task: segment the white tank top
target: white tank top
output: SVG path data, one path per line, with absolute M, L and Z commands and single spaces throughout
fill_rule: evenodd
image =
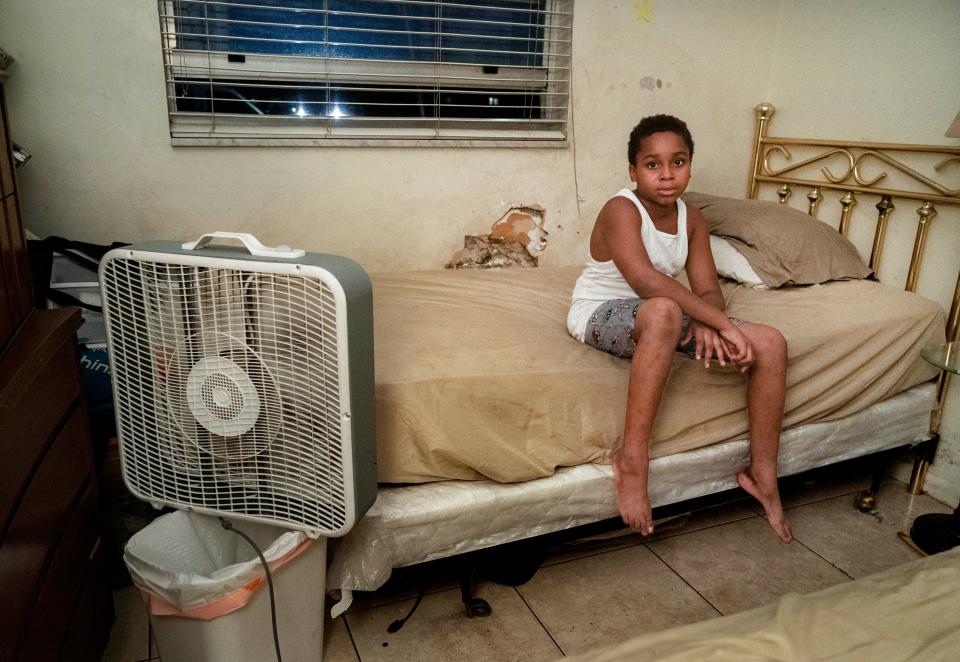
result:
M 572 301 L 567 320 L 568 332 L 580 341 L 584 340 L 587 324 L 592 313 L 603 302 L 614 299 L 637 298 L 638 296 L 626 281 L 612 260 L 598 262 L 590 255 L 582 273 L 576 282 L 572 295 Z M 626 197 L 636 206 L 642 219 L 641 234 L 644 247 L 654 267 L 663 274 L 674 277 L 684 269 L 688 253 L 688 245 L 686 227 L 686 208 L 683 200 L 677 199 L 678 219 L 678 229 L 675 235 L 659 231 L 655 226 L 648 212 L 630 189 L 624 188 L 613 197 Z

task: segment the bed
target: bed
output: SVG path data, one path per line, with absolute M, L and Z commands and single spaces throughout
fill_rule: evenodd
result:
M 377 502 L 353 530 L 333 545 L 326 589 L 341 593 L 334 617 L 349 607 L 353 591 L 378 589 L 396 568 L 498 545 L 618 516 L 610 460 L 622 429 L 628 363 L 587 347 L 567 336 L 564 323 L 572 286 L 581 268 L 534 268 L 374 274 L 376 394 L 379 490 Z M 925 441 L 927 459 L 947 385 L 920 356 L 920 350 L 956 337 L 960 277 L 949 316 L 938 304 L 914 294 L 934 204 L 959 204 L 958 194 L 945 188 L 883 188 L 884 178 L 865 179 L 861 165 L 879 156 L 901 176 L 911 170 L 886 155 L 907 149 L 927 155 L 933 148 L 774 138 L 766 135 L 772 106 L 759 105 L 748 197 L 756 198 L 761 185 L 779 184 L 777 202 L 750 204 L 764 221 L 741 222 L 741 201 L 693 195 L 715 233 L 754 267 L 746 278 L 724 264 L 722 286 L 731 316 L 777 325 L 787 338 L 790 357 L 780 469 L 781 476 Z M 747 464 L 747 419 L 741 377 L 732 369 L 709 369 L 677 355 L 651 440 L 650 498 L 655 508 L 735 488 L 735 472 Z M 878 269 L 893 199 L 920 200 L 918 228 L 905 287 L 862 278 Z M 846 246 L 855 194 L 880 196 L 873 251 L 867 266 Z M 842 191 L 839 228 L 814 220 L 824 191 Z M 821 153 L 774 170 L 773 158 L 791 158 L 788 146 L 817 150 Z M 809 190 L 807 215 L 785 205 L 793 189 Z M 770 248 L 750 234 L 758 228 L 786 245 Z M 912 489 L 922 482 L 924 466 L 917 463 Z M 960 149 L 938 148 L 949 159 L 960 159 Z M 816 180 L 808 172 L 831 162 Z M 814 234 L 827 244 L 805 244 Z

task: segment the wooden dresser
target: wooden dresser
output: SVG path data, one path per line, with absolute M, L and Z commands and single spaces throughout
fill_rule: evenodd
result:
M 102 656 L 113 620 L 112 597 L 98 528 L 97 488 L 88 421 L 83 398 L 76 334 L 82 320 L 78 309 L 34 310 L 27 252 L 21 221 L 4 97 L 4 72 L 0 67 L 0 193 L 3 199 L 0 224 L 0 459 L 0 634 L 0 661 L 43 662 L 49 660 L 97 662 Z

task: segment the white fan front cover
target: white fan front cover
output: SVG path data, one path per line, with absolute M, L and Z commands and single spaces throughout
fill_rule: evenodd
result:
M 345 404 L 344 321 L 335 286 L 320 279 L 267 263 L 258 267 L 243 263 L 226 268 L 193 260 L 185 264 L 132 258 L 107 262 L 101 271 L 124 477 L 133 494 L 150 501 L 219 514 L 229 514 L 299 528 L 315 535 L 342 528 L 347 518 L 346 500 L 350 477 L 344 447 L 349 411 Z

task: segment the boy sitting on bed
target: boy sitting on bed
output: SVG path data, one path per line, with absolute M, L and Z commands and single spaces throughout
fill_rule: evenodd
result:
M 681 199 L 690 178 L 694 144 L 686 123 L 669 115 L 646 116 L 631 132 L 628 145 L 629 176 L 637 188 L 622 190 L 602 207 L 590 237 L 590 257 L 574 288 L 567 324 L 570 335 L 600 350 L 631 359 L 623 442 L 614 459 L 613 468 L 619 509 L 625 523 L 648 536 L 654 528 L 648 490 L 649 439 L 675 351 L 682 351 L 709 368 L 712 361 L 735 364 L 745 376 L 750 435 L 750 466 L 736 475 L 739 485 L 762 503 L 770 526 L 782 543 L 792 542 L 792 533 L 782 508 L 777 485 L 778 446 L 784 407 L 787 350 L 784 338 L 776 328 L 727 317 L 704 218 L 698 209 L 686 206 Z M 673 277 L 686 268 L 691 290 Z

